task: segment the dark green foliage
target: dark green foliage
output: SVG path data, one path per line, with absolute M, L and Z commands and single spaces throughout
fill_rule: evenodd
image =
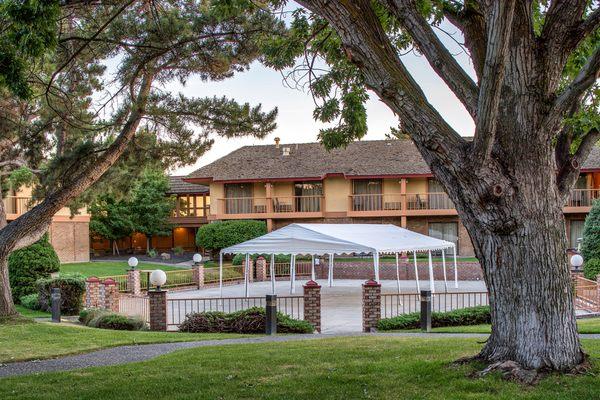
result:
M 61 294 L 61 312 L 66 315 L 77 315 L 83 307 L 83 296 L 85 293 L 85 277 L 82 275 L 61 275 L 56 278 L 47 278 L 39 279 L 36 284 L 39 295 L 39 302 L 42 310 L 50 312 L 50 297 L 52 288 L 60 288 Z
M 432 312 L 432 327 L 460 326 L 486 324 L 491 322 L 490 310 L 489 306 L 479 306 L 467 308 L 459 309 L 447 312 Z M 381 319 L 378 324 L 377 328 L 382 331 L 389 330 L 416 329 L 420 327 L 420 312 L 405 314 L 390 318 Z
M 258 237 L 267 233 L 266 223 L 264 221 L 246 220 L 230 221 L 216 222 L 204 225 L 198 229 L 196 240 L 197 245 L 204 248 L 216 251 L 226 247 L 230 246 Z
M 132 331 L 145 330 L 147 329 L 147 325 L 142 319 L 135 317 L 129 317 L 106 310 L 100 309 L 88 309 L 80 311 L 79 315 L 79 321 L 84 325 L 91 327 L 103 329 L 124 330 Z
M 21 305 L 26 308 L 32 310 L 39 310 L 41 307 L 39 303 L 39 296 L 37 293 L 33 293 L 28 295 L 22 296 L 19 300 Z
M 18 301 L 23 296 L 37 292 L 36 281 L 41 278 L 49 277 L 51 273 L 58 272 L 60 268 L 60 262 L 58 256 L 49 242 L 46 234 L 41 240 L 25 248 L 14 251 L 9 257 L 8 261 L 9 273 L 9 278 L 14 301 Z
M 587 265 L 587 261 L 594 259 L 600 259 L 600 201 L 594 201 L 591 209 L 586 218 L 583 231 L 583 238 L 581 249 L 581 253 L 584 259 L 584 261 Z
M 257 334 L 265 332 L 265 325 L 266 317 L 264 308 L 256 307 L 227 314 L 222 312 L 214 312 L 192 313 L 187 315 L 185 320 L 179 327 L 181 332 L 190 332 L 194 333 L 207 332 L 219 332 L 250 333 Z M 277 330 L 281 333 L 310 333 L 314 332 L 314 328 L 309 322 L 294 319 L 285 314 L 277 313 Z
M 279 254 L 275 254 L 275 263 L 290 263 L 291 259 L 291 255 Z M 245 254 L 239 254 L 235 255 L 232 260 L 232 265 L 241 265 L 245 259 Z M 263 254 L 262 257 L 266 259 L 270 263 L 271 256 L 270 254 Z M 252 254 L 251 257 L 254 262 L 260 255 L 256 254 Z
M 592 280 L 596 280 L 598 275 L 600 275 L 600 259 L 598 258 L 593 258 L 586 261 L 585 262 L 583 266 L 583 270 L 585 278 Z
M 130 204 L 123 200 L 116 200 L 113 194 L 103 194 L 96 198 L 89 206 L 89 211 L 91 215 L 90 226 L 90 231 L 95 234 L 110 240 L 111 241 L 117 240 L 132 234 L 134 230 L 134 225 L 131 218 Z

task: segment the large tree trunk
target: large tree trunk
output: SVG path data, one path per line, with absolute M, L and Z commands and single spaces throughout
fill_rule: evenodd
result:
M 4 254 L 0 254 L 0 316 L 7 317 L 18 314 L 13 301 L 9 283 L 8 266 L 8 255 Z

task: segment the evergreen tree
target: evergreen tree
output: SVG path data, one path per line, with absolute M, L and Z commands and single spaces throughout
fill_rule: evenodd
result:
M 147 241 L 147 251 L 151 250 L 151 241 L 153 236 L 166 236 L 171 234 L 171 225 L 168 220 L 172 213 L 175 203 L 174 198 L 164 195 L 169 189 L 169 181 L 167 176 L 163 172 L 154 170 L 146 170 L 142 175 L 141 179 L 135 184 L 131 194 L 131 201 L 129 205 L 131 213 L 131 219 L 135 231 L 146 235 Z
M 89 205 L 89 211 L 91 215 L 90 226 L 91 233 L 100 236 L 109 240 L 113 254 L 118 254 L 119 250 L 116 241 L 130 235 L 134 232 L 134 225 L 132 219 L 130 204 L 124 199 L 117 200 L 113 194 L 111 193 L 98 196 L 96 200 Z
M 584 224 L 581 252 L 585 263 L 594 259 L 600 260 L 600 201 L 595 200 L 587 217 Z

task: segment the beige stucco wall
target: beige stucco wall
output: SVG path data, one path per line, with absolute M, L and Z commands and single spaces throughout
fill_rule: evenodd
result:
M 210 206 L 210 212 L 212 215 L 216 215 L 225 210 L 219 210 L 220 204 L 221 202 L 217 199 L 224 199 L 224 184 L 220 183 L 210 183 L 209 188 L 212 199 Z
M 294 196 L 294 186 L 293 182 L 276 182 L 274 183 L 273 184 L 273 193 L 272 193 L 274 197 L 289 197 Z
M 383 182 L 383 193 L 386 194 L 397 194 L 401 193 L 401 186 L 400 179 L 384 179 Z
M 427 178 L 408 178 L 407 181 L 407 185 L 406 192 L 411 194 L 420 193 L 427 193 L 428 184 L 426 183 L 428 182 Z
M 90 242 L 89 235 L 89 222 L 85 221 L 75 221 L 73 220 L 59 221 L 54 220 L 49 229 L 49 238 L 51 243 L 59 257 L 61 263 L 78 262 L 85 262 L 89 261 L 90 250 L 89 246 Z
M 349 202 L 348 197 L 351 193 L 351 181 L 343 178 L 328 178 L 324 180 L 325 208 L 326 212 L 340 212 L 347 211 Z

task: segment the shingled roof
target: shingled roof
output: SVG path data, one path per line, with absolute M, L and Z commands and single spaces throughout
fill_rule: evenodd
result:
M 169 176 L 169 180 L 170 188 L 168 194 L 188 194 L 192 193 L 195 194 L 199 194 L 208 193 L 209 189 L 207 186 L 198 184 L 190 183 L 183 181 L 184 176 Z
M 431 171 L 410 139 L 395 139 L 392 140 L 358 141 L 350 144 L 344 149 L 338 149 L 327 152 L 320 143 L 282 144 L 278 148 L 274 145 L 245 146 L 191 173 L 184 179 L 199 182 L 222 181 L 241 181 L 271 179 L 293 179 L 308 178 L 321 179 L 328 175 L 366 176 L 430 175 Z M 600 169 L 600 148 L 594 148 L 583 169 Z M 284 155 L 284 148 L 289 148 L 289 155 Z

